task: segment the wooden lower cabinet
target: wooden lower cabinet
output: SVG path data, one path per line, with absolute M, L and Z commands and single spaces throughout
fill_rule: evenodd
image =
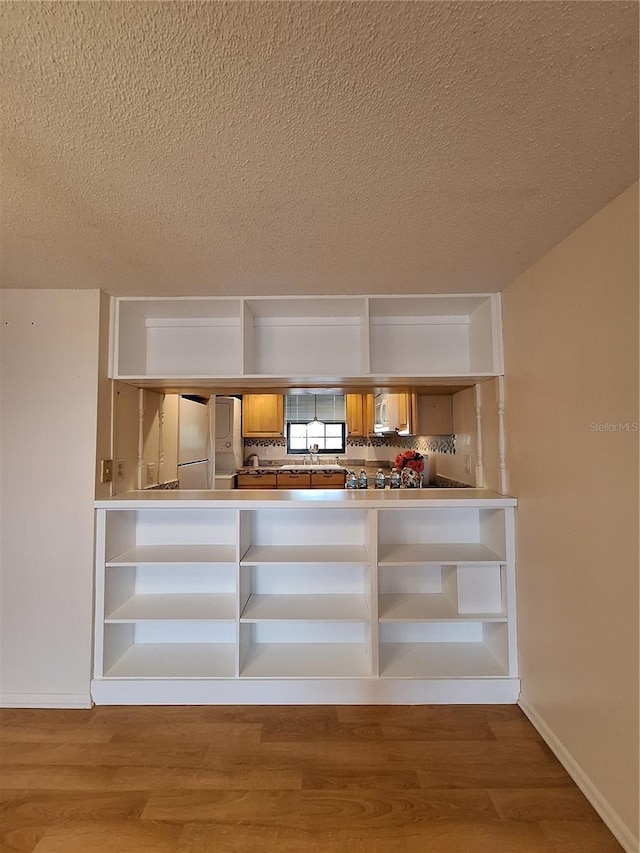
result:
M 282 489 L 311 488 L 311 472 L 296 472 L 286 471 L 277 473 L 277 488 Z
M 282 489 L 308 488 L 317 489 L 340 489 L 344 488 L 345 480 L 345 472 L 341 471 L 314 471 L 306 472 L 302 471 L 288 472 L 278 472 L 277 477 L 277 488 Z
M 343 489 L 345 481 L 345 471 L 275 471 L 271 472 L 259 471 L 244 471 L 237 474 L 237 489 Z
M 334 472 L 311 472 L 311 488 L 320 488 L 339 489 L 344 488 L 345 480 L 345 472 L 338 471 Z
M 257 472 L 242 472 L 237 474 L 237 489 L 275 489 L 277 486 L 277 476 L 275 472 L 271 473 Z
M 172 500 L 159 492 L 161 499 L 97 502 L 96 539 L 96 594 L 93 699 L 97 704 L 360 703 L 515 703 L 519 693 L 515 628 L 514 499 L 492 493 L 488 499 L 425 498 L 404 492 L 401 506 L 384 494 L 268 493 L 252 496 L 235 492 L 219 500 Z

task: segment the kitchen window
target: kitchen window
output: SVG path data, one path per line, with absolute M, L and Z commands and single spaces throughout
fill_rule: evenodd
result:
M 346 402 L 345 395 L 323 395 L 301 394 L 299 395 L 285 395 L 285 415 L 287 454 L 302 454 L 313 453 L 338 455 L 346 452 Z

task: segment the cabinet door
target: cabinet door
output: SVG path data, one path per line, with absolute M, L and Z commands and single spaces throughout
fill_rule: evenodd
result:
M 364 426 L 365 428 L 364 417 L 364 395 L 360 394 L 348 394 L 346 397 L 346 406 L 347 432 L 348 436 L 354 436 L 359 437 L 365 435 Z
M 411 435 L 417 434 L 418 430 L 417 405 L 417 398 L 415 394 L 397 394 L 397 405 L 398 421 L 397 428 L 399 432 Z
M 373 434 L 375 421 L 375 396 L 372 394 L 363 395 L 363 427 L 365 436 Z
M 264 394 L 249 394 L 243 396 L 242 405 L 243 437 L 279 437 L 283 435 L 284 419 L 284 399 L 282 395 Z

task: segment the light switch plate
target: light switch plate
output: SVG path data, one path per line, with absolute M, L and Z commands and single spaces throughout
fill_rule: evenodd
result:
M 113 460 L 109 459 L 101 460 L 100 467 L 100 481 L 102 484 L 112 482 L 113 474 Z

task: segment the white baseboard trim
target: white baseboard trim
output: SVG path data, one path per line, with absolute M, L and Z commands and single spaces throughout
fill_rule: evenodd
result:
M 517 703 L 568 773 L 599 815 L 620 844 L 627 853 L 639 853 L 640 847 L 640 842 L 633 832 L 623 821 L 564 745 L 535 709 L 521 694 Z
M 1 693 L 0 698 L 0 707 L 11 708 L 34 709 L 38 708 L 49 709 L 88 709 L 92 707 L 93 703 L 90 693 L 82 694 L 25 693 Z
M 98 705 L 144 705 L 167 704 L 203 705 L 253 704 L 258 705 L 355 704 L 516 704 L 520 686 L 518 678 L 454 679 L 386 679 L 372 678 L 321 679 L 253 679 L 249 678 L 191 679 L 120 679 L 116 678 L 94 679 L 91 684 L 93 700 Z

